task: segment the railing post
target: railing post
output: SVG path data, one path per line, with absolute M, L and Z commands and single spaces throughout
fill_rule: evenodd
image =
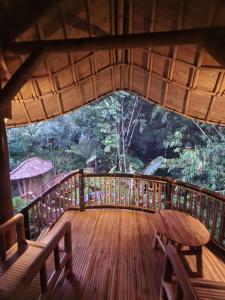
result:
M 166 190 L 165 208 L 166 209 L 171 209 L 172 207 L 172 187 L 170 179 L 167 179 Z
M 80 211 L 84 211 L 85 209 L 84 194 L 84 178 L 83 169 L 79 169 L 79 197 Z
M 28 210 L 26 209 L 24 210 L 22 210 L 21 213 L 23 214 L 24 218 L 25 235 L 25 238 L 29 240 L 31 239 L 30 229 L 29 222 L 29 217 Z

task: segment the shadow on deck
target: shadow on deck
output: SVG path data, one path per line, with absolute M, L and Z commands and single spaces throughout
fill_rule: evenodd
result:
M 157 251 L 152 248 L 155 228 L 153 214 L 129 210 L 111 209 L 93 209 L 80 212 L 73 210 L 65 212 L 58 222 L 70 221 L 72 225 L 73 263 L 74 278 L 67 280 L 62 280 L 58 284 L 54 295 L 54 299 L 64 299 L 68 300 L 77 299 L 124 299 L 142 299 L 159 299 L 160 286 L 163 268 L 164 255 L 161 251 Z M 204 247 L 203 252 L 203 270 L 205 279 L 225 282 L 225 257 L 219 252 L 211 251 L 208 247 Z M 190 265 L 194 268 L 194 257 L 188 257 Z M 51 270 L 51 262 L 49 262 L 49 267 Z

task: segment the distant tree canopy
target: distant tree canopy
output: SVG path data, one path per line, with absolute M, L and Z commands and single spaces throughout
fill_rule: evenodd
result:
M 125 92 L 116 92 L 94 103 L 73 112 L 49 121 L 33 124 L 25 127 L 9 129 L 8 136 L 10 155 L 10 165 L 12 169 L 29 157 L 38 156 L 53 161 L 55 174 L 89 166 L 94 167 L 96 171 L 117 172 L 142 172 L 149 163 L 158 157 L 164 157 L 164 162 L 156 172 L 156 174 L 165 175 L 207 187 L 216 190 L 224 189 L 225 175 L 225 128 L 209 125 L 186 119 L 175 114 L 164 110 L 146 101 L 135 95 Z

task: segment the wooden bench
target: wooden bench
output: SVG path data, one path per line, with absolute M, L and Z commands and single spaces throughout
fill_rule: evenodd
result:
M 225 300 L 225 283 L 215 282 L 210 281 L 202 279 L 191 279 L 189 278 L 185 269 L 176 250 L 173 245 L 168 245 L 165 250 L 166 253 L 164 270 L 162 279 L 161 290 L 160 295 L 162 300 L 183 300 L 181 299 L 190 300 Z
M 52 292 L 57 281 L 64 270 L 67 277 L 72 274 L 72 254 L 71 231 L 71 225 L 68 221 L 58 227 L 57 223 L 54 227 L 54 235 L 50 231 L 48 234 L 48 242 L 34 242 L 25 239 L 24 226 L 24 219 L 22 214 L 18 214 L 8 221 L 0 226 L 0 299 L 6 299 L 8 300 L 15 299 L 19 300 L 24 294 L 37 274 L 40 273 L 40 287 L 41 289 L 39 299 L 48 299 Z M 13 226 L 16 226 L 16 231 L 17 241 L 10 249 L 6 250 L 6 234 Z M 54 269 L 48 279 L 46 265 L 46 261 L 53 252 L 54 258 Z M 63 237 L 64 239 L 64 246 L 62 250 L 59 250 L 59 244 Z

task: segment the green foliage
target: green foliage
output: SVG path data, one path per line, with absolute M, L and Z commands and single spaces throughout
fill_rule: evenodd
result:
M 23 200 L 23 199 L 18 196 L 15 197 L 14 196 L 12 200 L 15 213 L 19 212 L 22 208 L 29 204 L 30 201 Z
M 184 124 L 169 137 L 168 136 L 165 145 L 167 147 L 172 147 L 173 151 L 176 156 L 171 159 L 167 159 L 164 167 L 167 168 L 170 175 L 176 178 L 212 189 L 213 190 L 217 190 L 224 189 L 225 175 L 224 171 L 225 165 L 225 142 L 224 135 L 225 133 L 224 128 L 217 127 L 205 124 L 201 124 L 195 121 L 190 121 Z

